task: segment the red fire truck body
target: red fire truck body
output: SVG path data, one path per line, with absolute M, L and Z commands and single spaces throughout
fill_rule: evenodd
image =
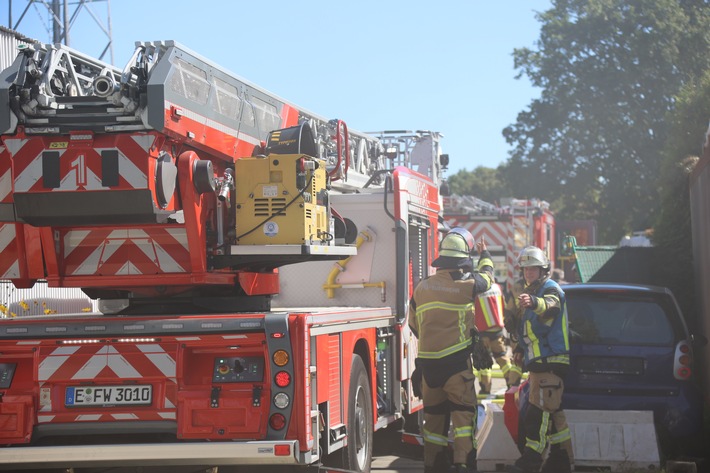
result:
M 310 114 L 239 78 L 174 42 L 138 43 L 135 55 L 122 71 L 62 46 L 24 47 L 11 67 L 0 75 L 0 277 L 24 288 L 43 278 L 53 287 L 79 287 L 99 301 L 102 313 L 0 319 L 0 469 L 134 465 L 309 465 L 329 463 L 358 471 L 369 471 L 374 432 L 422 409 L 408 382 L 418 347 L 406 324 L 407 304 L 414 284 L 428 275 L 437 252 L 441 158 L 437 132 L 372 136 L 348 130 L 344 123 Z M 422 174 L 407 168 L 410 151 L 422 142 L 432 161 L 422 168 L 422 146 L 416 151 Z

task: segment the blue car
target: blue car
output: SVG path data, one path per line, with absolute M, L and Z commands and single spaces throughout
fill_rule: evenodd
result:
M 696 448 L 702 448 L 703 395 L 694 371 L 692 339 L 674 296 L 667 288 L 641 285 L 610 283 L 563 284 L 569 317 L 571 358 L 570 370 L 566 378 L 562 408 L 569 409 L 611 410 L 653 410 L 658 437 L 666 456 L 697 455 Z

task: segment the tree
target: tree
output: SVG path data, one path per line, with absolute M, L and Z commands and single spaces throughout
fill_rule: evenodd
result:
M 520 76 L 525 75 L 543 91 L 503 134 L 514 149 L 500 176 L 520 193 L 560 202 L 558 216 L 568 218 L 597 218 L 602 242 L 615 243 L 627 232 L 651 227 L 655 220 L 659 199 L 658 181 L 663 146 L 668 136 L 667 114 L 673 109 L 678 91 L 710 66 L 709 45 L 710 10 L 706 0 L 553 0 L 553 8 L 537 16 L 542 24 L 536 50 L 524 48 L 514 50 L 514 62 Z
M 513 196 L 512 192 L 500 178 L 498 169 L 489 168 L 481 166 L 477 166 L 472 172 L 465 169 L 459 171 L 451 176 L 447 179 L 452 193 L 463 195 L 469 195 L 474 196 L 484 201 L 491 203 L 499 202 L 501 198 Z

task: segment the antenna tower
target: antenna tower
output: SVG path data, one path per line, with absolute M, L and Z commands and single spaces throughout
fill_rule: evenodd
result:
M 61 43 L 72 48 L 70 40 L 80 35 L 74 36 L 72 31 L 90 35 L 92 45 L 104 44 L 97 39 L 102 33 L 106 38 L 106 43 L 101 52 L 95 55 L 101 60 L 113 64 L 114 60 L 110 6 L 110 0 L 34 0 L 9 0 L 8 13 L 8 28 L 43 42 Z M 43 26 L 38 25 L 38 18 Z M 109 59 L 104 58 L 108 53 Z

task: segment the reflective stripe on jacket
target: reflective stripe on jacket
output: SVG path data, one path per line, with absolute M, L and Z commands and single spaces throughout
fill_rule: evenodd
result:
M 434 275 L 421 281 L 415 289 L 409 308 L 409 325 L 419 340 L 418 358 L 426 359 L 439 359 L 468 348 L 472 344 L 471 331 L 475 327 L 474 318 L 474 302 L 476 295 L 489 289 L 492 282 L 492 261 L 487 257 L 481 257 L 478 267 L 484 271 L 473 273 L 472 277 L 464 278 L 462 270 L 440 268 Z
M 548 279 L 542 282 L 534 293 L 537 303 L 535 308 L 529 308 L 524 311 L 522 323 L 519 329 L 520 347 L 524 349 L 525 365 L 538 361 L 545 361 L 549 363 L 558 363 L 569 364 L 569 337 L 568 316 L 564 292 L 555 281 Z M 525 292 L 530 294 L 529 287 Z

